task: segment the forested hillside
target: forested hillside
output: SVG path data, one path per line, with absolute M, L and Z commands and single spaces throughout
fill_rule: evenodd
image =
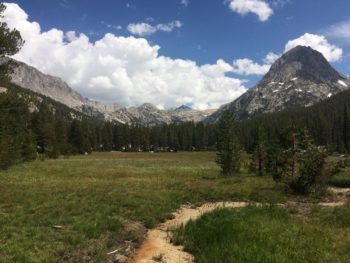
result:
M 11 84 L 5 92 L 0 93 L 0 143 L 1 147 L 0 154 L 0 167 L 6 167 L 17 162 L 34 159 L 38 156 L 42 157 L 55 158 L 62 155 L 90 153 L 92 151 L 109 151 L 113 150 L 126 151 L 156 151 L 201 150 L 214 149 L 216 141 L 215 136 L 215 129 L 213 125 L 206 126 L 202 123 L 196 124 L 191 122 L 148 127 L 137 125 L 126 125 L 115 122 L 107 122 L 86 116 L 48 98 L 30 91 Z
M 216 146 L 217 129 L 216 125 L 205 125 L 201 123 L 196 124 L 191 122 L 148 127 L 140 125 L 126 125 L 115 122 L 107 122 L 82 115 L 81 113 L 73 111 L 64 105 L 24 89 L 12 85 L 6 92 L 0 93 L 0 159 L 1 167 L 5 167 L 20 161 L 30 160 L 39 156 L 54 158 L 63 155 L 88 153 L 92 151 L 173 151 L 214 150 Z M 307 128 L 318 146 L 326 146 L 330 151 L 350 152 L 350 91 L 345 91 L 325 101 L 308 108 L 304 108 L 261 115 L 246 121 L 238 122 L 237 128 L 242 147 L 247 151 L 252 152 L 259 140 L 259 130 L 265 130 L 268 141 L 278 141 L 293 126 L 297 128 Z
M 89 117 L 51 99 L 10 83 L 6 92 L 0 93 L 0 167 L 7 167 L 11 164 L 32 159 L 38 156 L 51 158 L 55 158 L 61 155 L 80 154 L 89 153 L 93 151 L 171 151 L 216 150 L 217 128 L 216 124 L 207 125 L 200 123 L 189 122 L 148 127 L 140 125 L 127 125 L 116 122 L 106 122 L 100 119 Z M 264 114 L 245 121 L 239 121 L 237 127 L 240 140 L 242 147 L 250 153 L 254 150 L 259 140 L 259 131 L 264 130 L 269 142 L 279 141 L 292 126 L 296 128 L 307 128 L 317 145 L 327 147 L 330 151 L 350 152 L 350 91 L 345 91 L 311 107 L 288 110 L 277 113 Z
M 264 114 L 240 123 L 240 133 L 241 142 L 248 151 L 253 149 L 258 140 L 259 134 L 259 129 L 265 130 L 269 141 L 278 140 L 290 127 L 303 128 L 307 128 L 317 145 L 327 147 L 330 151 L 346 152 L 350 152 L 350 91 L 347 90 L 332 97 L 311 107 L 287 110 L 277 113 Z

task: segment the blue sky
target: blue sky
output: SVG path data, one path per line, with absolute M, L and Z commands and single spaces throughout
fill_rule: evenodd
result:
M 186 89 L 179 92 L 183 99 L 175 100 L 177 87 L 166 88 L 162 83 L 173 82 L 168 78 L 146 80 L 152 86 L 147 94 L 148 85 L 139 84 L 131 74 L 139 68 L 127 68 L 127 76 L 132 80 L 127 88 L 125 83 L 113 82 L 106 84 L 108 75 L 84 76 L 88 80 L 79 83 L 76 72 L 72 75 L 63 72 L 57 65 L 65 62 L 59 61 L 54 65 L 48 65 L 49 62 L 38 59 L 38 51 L 28 47 L 18 58 L 37 67 L 44 72 L 60 76 L 81 93 L 91 98 L 108 102 L 115 102 L 125 105 L 137 105 L 145 98 L 161 107 L 171 107 L 177 104 L 185 104 L 200 108 L 216 107 L 221 103 L 229 102 L 248 88 L 255 84 L 267 70 L 272 61 L 266 61 L 266 55 L 271 52 L 276 57 L 285 52 L 288 41 L 295 40 L 295 43 L 312 44 L 329 53 L 328 59 L 335 68 L 346 75 L 350 75 L 350 1 L 346 0 L 225 0 L 107 0 L 93 1 L 71 0 L 24 0 L 14 2 L 29 16 L 24 20 L 40 25 L 40 33 L 49 32 L 54 28 L 64 33 L 75 31 L 74 41 L 82 32 L 92 45 L 104 38 L 106 33 L 110 33 L 115 37 L 146 39 L 149 47 L 159 46 L 155 56 L 170 58 L 172 64 L 176 58 L 195 63 L 197 68 L 203 65 L 214 65 L 222 71 L 208 74 L 207 69 L 203 69 L 205 77 L 200 85 L 208 85 L 201 88 L 195 83 L 189 83 Z M 185 94 L 192 84 L 199 94 L 215 89 L 216 93 L 207 93 L 218 102 L 212 103 L 203 99 L 196 100 L 196 93 Z M 232 79 L 236 80 L 234 92 L 227 87 L 222 87 L 218 83 L 232 84 Z M 107 85 L 104 88 L 98 88 L 94 82 Z M 66 45 L 70 41 L 64 36 L 62 45 Z M 141 98 L 131 99 L 137 93 L 142 93 Z M 220 88 L 224 89 L 223 98 L 219 98 Z M 175 65 L 165 65 L 176 71 Z M 227 64 L 219 66 L 218 59 Z M 186 81 L 177 85 L 187 85 Z M 159 84 L 158 88 L 154 90 L 153 86 Z M 116 92 L 112 97 L 108 92 Z M 229 64 L 234 70 L 228 69 Z M 125 93 L 126 88 L 132 89 Z M 75 52 L 69 52 L 73 57 Z M 117 85 L 122 87 L 113 89 Z M 163 94 L 157 97 L 156 93 Z M 90 89 L 83 88 L 88 85 Z M 63 52 L 68 52 L 66 47 Z M 241 59 L 246 59 L 245 64 Z

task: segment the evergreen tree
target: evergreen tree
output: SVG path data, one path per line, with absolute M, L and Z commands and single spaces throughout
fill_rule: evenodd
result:
M 72 150 L 70 145 L 68 142 L 68 122 L 60 115 L 56 114 L 55 117 L 54 130 L 55 128 L 55 147 L 58 151 L 60 154 L 64 154 L 65 155 L 70 154 Z
M 252 170 L 258 174 L 260 176 L 265 175 L 267 167 L 267 154 L 268 156 L 267 149 L 267 138 L 266 133 L 264 129 L 260 127 L 258 131 L 259 132 L 255 149 L 252 156 L 252 161 L 251 166 Z
M 0 58 L 5 58 L 3 57 L 11 56 L 15 54 L 20 50 L 24 43 L 18 30 L 14 29 L 10 30 L 6 22 L 2 21 L 0 24 Z M 12 70 L 14 63 L 9 62 L 0 65 L 0 84 L 3 85 L 8 83 L 10 78 L 9 79 L 9 74 Z M 3 14 L 7 7 L 2 3 L 0 3 L 0 18 L 3 18 Z
M 15 93 L 9 91 L 6 93 L 0 93 L 0 168 L 5 168 L 18 162 L 32 160 L 35 156 L 35 149 L 32 134 L 29 128 L 30 117 L 27 103 L 24 98 L 20 97 Z
M 240 166 L 240 148 L 239 143 L 236 132 L 236 126 L 234 120 L 233 114 L 227 110 L 222 115 L 219 121 L 218 132 L 217 151 L 217 157 L 216 161 L 221 168 L 224 175 L 233 175 L 239 172 Z
M 314 145 L 309 133 L 305 128 L 299 132 L 298 158 L 298 175 L 296 178 L 292 178 L 288 183 L 289 186 L 293 192 L 298 193 L 304 194 L 308 194 L 312 192 L 321 191 L 325 190 L 325 179 L 323 173 L 325 153 Z
M 295 128 L 291 128 L 287 136 L 284 140 L 281 140 L 279 144 L 285 146 L 281 148 L 275 144 L 275 148 L 269 152 L 268 162 L 269 164 L 269 171 L 275 181 L 284 183 L 286 187 L 294 193 L 303 194 L 309 194 L 313 192 L 324 190 L 325 182 L 325 178 L 323 173 L 325 153 L 316 146 L 315 146 L 307 129 L 296 130 Z
M 39 107 L 38 112 L 34 114 L 33 124 L 33 128 L 36 136 L 37 145 L 40 153 L 41 153 L 51 158 L 55 158 L 59 155 L 58 150 L 55 143 L 55 136 L 54 117 L 52 112 L 48 105 L 44 102 L 42 102 Z
M 284 167 L 286 162 L 285 160 L 284 153 L 279 143 L 274 141 L 269 141 L 269 145 L 267 149 L 267 154 L 266 169 L 267 173 L 271 174 L 272 177 L 274 181 L 278 183 L 282 181 L 284 172 Z
M 69 142 L 72 146 L 73 153 L 77 153 L 82 154 L 86 151 L 84 151 L 85 140 L 83 132 L 81 125 L 81 122 L 75 119 L 74 119 L 71 124 L 70 126 L 69 137 Z
M 346 102 L 344 106 L 343 119 L 344 119 L 343 124 L 343 138 L 345 149 L 348 152 L 350 152 L 350 115 L 349 106 L 347 102 Z

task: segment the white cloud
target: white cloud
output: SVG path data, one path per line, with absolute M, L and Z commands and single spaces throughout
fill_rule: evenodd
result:
M 264 22 L 268 20 L 269 18 L 273 13 L 273 11 L 269 4 L 263 0 L 228 0 L 229 2 L 229 8 L 233 11 L 238 13 L 242 15 L 245 15 L 249 13 L 253 13 L 257 15 L 258 16 L 260 21 Z
M 327 37 L 332 38 L 340 39 L 344 41 L 349 43 L 350 41 L 350 20 L 347 20 L 334 25 L 332 25 L 324 30 L 324 33 Z
M 330 44 L 326 38 L 322 36 L 307 33 L 302 36 L 296 39 L 288 41 L 285 47 L 284 53 L 295 47 L 299 45 L 305 46 L 309 46 L 323 54 L 326 59 L 331 62 L 337 61 L 342 58 L 342 49 L 334 45 Z M 239 59 L 233 61 L 233 72 L 243 75 L 263 75 L 268 72 L 273 62 L 274 62 L 281 56 L 270 51 L 263 60 L 263 64 L 257 63 L 252 60 L 247 58 Z
M 269 52 L 264 59 L 263 58 L 264 63 L 269 64 L 271 64 L 275 62 L 275 61 L 281 56 L 272 52 Z
M 127 26 L 127 30 L 131 33 L 135 35 L 144 36 L 152 34 L 156 32 L 156 28 L 147 23 L 139 23 L 135 24 L 133 23 Z
M 238 74 L 247 75 L 263 75 L 268 72 L 269 68 L 270 70 L 271 65 L 267 64 L 263 64 L 263 65 L 257 63 L 250 59 L 245 58 L 243 59 L 238 59 L 233 62 L 234 72 Z
M 331 62 L 337 61 L 341 59 L 342 57 L 342 49 L 334 45 L 330 44 L 326 38 L 324 37 L 325 36 L 306 33 L 304 35 L 296 39 L 288 41 L 288 42 L 285 47 L 285 52 L 286 52 L 295 47 L 299 45 L 306 46 L 308 46 L 318 51 L 323 54 L 326 59 Z
M 182 27 L 182 23 L 180 21 L 176 20 L 166 24 L 158 24 L 154 26 L 151 25 L 147 23 L 132 23 L 128 25 L 127 30 L 131 33 L 135 35 L 141 36 L 145 36 L 150 35 L 158 31 L 169 32 L 170 32 L 177 28 L 181 28 Z
M 158 105 L 162 105 L 166 108 L 175 107 L 189 102 L 197 109 L 216 108 L 235 99 L 246 90 L 242 80 L 225 76 L 227 72 L 231 72 L 232 66 L 219 59 L 216 64 L 199 66 L 192 60 L 174 59 L 159 55 L 159 46 L 150 44 L 145 38 L 125 37 L 108 34 L 93 44 L 85 34 L 77 34 L 72 31 L 65 33 L 57 29 L 52 29 L 43 33 L 38 23 L 28 21 L 28 15 L 16 4 L 7 4 L 4 18 L 12 28 L 16 27 L 21 33 L 26 42 L 23 48 L 14 58 L 25 62 L 46 73 L 60 77 L 76 90 L 85 96 L 97 100 L 122 104 L 127 106 L 138 105 L 148 102 Z
M 238 59 L 233 62 L 233 72 L 244 75 L 263 75 L 267 73 L 271 66 L 273 62 L 279 58 L 281 56 L 271 52 L 269 52 L 263 60 L 264 64 L 260 64 L 253 61 L 253 60 L 246 58 L 242 59 Z
M 189 0 L 181 0 L 180 3 L 183 7 L 188 7 L 189 4 Z

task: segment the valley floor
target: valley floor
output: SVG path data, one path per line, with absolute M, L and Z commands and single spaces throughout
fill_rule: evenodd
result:
M 117 255 L 131 255 L 136 247 L 142 243 L 147 230 L 170 218 L 172 214 L 184 204 L 199 206 L 207 202 L 232 201 L 252 201 L 271 204 L 286 203 L 290 198 L 268 177 L 257 177 L 249 173 L 243 164 L 241 175 L 237 177 L 223 178 L 219 176 L 219 171 L 214 161 L 215 153 L 180 153 L 97 153 L 87 156 L 77 156 L 65 159 L 38 161 L 18 165 L 0 173 L 0 262 L 112 262 Z M 349 254 L 350 227 L 348 219 L 350 215 L 350 208 L 348 202 L 344 207 L 323 209 L 311 206 L 300 210 L 292 206 L 285 210 L 293 224 L 311 224 L 325 238 L 329 238 L 332 246 L 336 245 L 339 249 L 326 251 L 334 258 L 340 260 Z M 186 247 L 197 259 L 198 255 L 187 243 L 187 234 L 184 229 L 177 237 L 177 242 L 184 243 Z M 346 186 L 350 179 L 346 170 L 335 183 L 341 182 Z M 312 236 L 306 241 L 318 243 L 319 235 Z M 270 220 L 266 217 L 259 216 L 263 225 Z M 327 202 L 332 201 L 334 197 L 329 196 Z M 294 198 L 292 202 L 304 202 Z M 317 202 L 319 200 L 308 200 L 307 202 Z M 159 254 L 158 263 L 163 260 Z M 317 248 L 324 249 L 323 245 Z

